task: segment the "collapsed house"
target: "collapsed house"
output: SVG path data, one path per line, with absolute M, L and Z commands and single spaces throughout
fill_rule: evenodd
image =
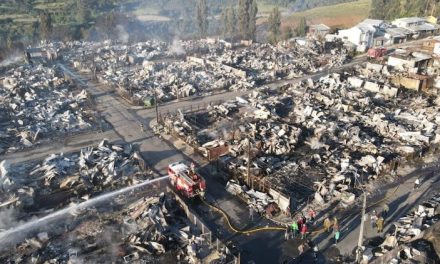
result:
M 342 45 L 336 46 L 325 53 L 324 45 L 316 41 L 312 42 L 307 46 L 274 46 L 267 44 L 253 44 L 249 46 L 235 46 L 223 41 L 209 40 L 195 41 L 175 41 L 169 44 L 155 41 L 144 42 L 131 45 L 122 45 L 108 41 L 100 43 L 76 42 L 58 44 L 60 52 L 67 53 L 64 57 L 69 59 L 77 70 L 93 73 L 99 81 L 115 87 L 121 94 L 135 104 L 151 105 L 153 98 L 163 102 L 195 95 L 205 95 L 215 92 L 250 89 L 256 84 L 272 82 L 282 78 L 297 78 L 327 68 L 340 66 L 349 59 Z
M 390 263 L 398 263 L 406 261 L 414 261 L 418 263 L 435 263 L 438 259 L 439 244 L 432 235 L 436 228 L 438 229 L 438 225 L 440 217 L 440 194 L 437 193 L 430 199 L 416 206 L 411 212 L 392 223 L 392 227 L 383 240 L 378 246 L 374 247 L 367 245 L 364 251 L 364 261 L 370 261 L 373 259 L 381 260 L 389 259 Z
M 221 158 L 222 163 L 235 174 L 246 175 L 249 167 L 252 174 L 263 178 L 278 190 L 303 199 L 305 194 L 315 193 L 315 199 L 319 204 L 335 199 L 342 200 L 345 206 L 352 204 L 359 193 L 356 187 L 359 181 L 367 182 L 377 179 L 384 173 L 394 171 L 398 165 L 409 158 L 422 156 L 434 145 L 439 144 L 440 122 L 437 114 L 440 109 L 440 99 L 431 95 L 419 94 L 415 95 L 409 91 L 398 92 L 390 88 L 379 87 L 377 91 L 368 86 L 362 90 L 365 81 L 350 73 L 328 75 L 315 81 L 309 80 L 285 86 L 275 91 L 267 88 L 261 88 L 251 92 L 249 96 L 207 107 L 207 111 L 197 111 L 193 113 L 180 113 L 165 120 L 162 129 L 181 138 L 207 157 L 210 149 L 227 145 L 228 155 Z M 251 144 L 252 160 L 248 167 L 248 144 Z
M 83 201 L 102 192 L 132 185 L 151 178 L 151 174 L 146 170 L 145 163 L 140 154 L 130 145 L 119 145 L 111 144 L 104 140 L 97 146 L 82 149 L 80 153 L 68 154 L 53 154 L 40 162 L 13 165 L 9 165 L 7 161 L 1 161 L 0 166 L 0 188 L 5 191 L 0 194 L 0 212 L 4 210 L 13 209 L 17 218 L 25 219 L 30 217 L 34 214 L 39 215 L 44 214 L 45 211 L 64 206 L 70 203 Z
M 221 55 L 215 54 L 211 54 L 206 58 L 212 61 L 216 61 L 239 70 L 245 71 L 249 81 L 257 83 L 267 83 L 282 78 L 296 78 L 322 70 L 325 67 L 336 67 L 340 66 L 348 60 L 345 50 L 340 47 L 333 49 L 328 53 L 323 53 L 324 47 L 317 42 L 311 42 L 309 46 L 291 45 L 293 46 L 275 46 L 268 44 L 252 44 L 250 48 L 235 50 L 227 50 Z
M 0 137 L 0 153 L 11 152 L 30 147 L 56 136 L 88 130 L 92 128 L 97 121 L 95 112 L 89 103 L 89 97 L 87 91 L 79 89 L 69 81 L 65 79 L 63 73 L 55 67 L 47 67 L 40 64 L 16 67 L 6 72 L 0 83 L 0 99 L 3 112 L 1 116 Z
M 128 197 L 108 200 L 105 204 L 99 204 L 76 213 L 74 217 L 68 216 L 63 221 L 47 224 L 52 228 L 44 228 L 33 236 L 29 236 L 22 242 L 16 244 L 13 248 L 0 248 L 0 261 L 4 263 L 24 262 L 65 263 L 96 263 L 112 261 L 118 263 L 131 263 L 135 262 L 150 263 L 164 262 L 203 263 L 227 263 L 233 257 L 221 248 L 212 248 L 208 242 L 209 238 L 187 219 L 182 209 L 171 194 L 155 194 L 150 189 L 150 194 L 144 197 L 135 199 Z

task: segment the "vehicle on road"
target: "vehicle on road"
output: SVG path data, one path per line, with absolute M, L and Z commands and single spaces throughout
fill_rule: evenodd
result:
M 377 47 L 379 48 L 370 48 L 367 52 L 368 57 L 371 59 L 379 60 L 383 58 L 388 52 L 387 48 L 381 47 Z
M 195 166 L 193 163 L 190 168 L 187 164 L 181 161 L 173 163 L 168 166 L 168 172 L 170 179 L 171 185 L 179 192 L 183 195 L 188 198 L 192 198 L 198 196 L 203 198 L 205 193 L 206 187 L 206 183 L 204 179 L 196 173 Z

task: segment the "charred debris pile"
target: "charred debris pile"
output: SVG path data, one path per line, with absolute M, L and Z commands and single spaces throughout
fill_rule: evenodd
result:
M 440 107 L 440 100 L 437 96 L 396 88 L 400 92 L 389 95 L 361 88 L 365 81 L 358 78 L 355 72 L 328 75 L 317 80 L 309 80 L 285 86 L 275 91 L 268 88 L 261 88 L 254 91 L 247 97 L 229 101 L 216 105 L 210 105 L 207 110 L 188 113 L 180 112 L 167 118 L 157 129 L 175 135 L 196 148 L 207 157 L 211 149 L 221 146 L 227 146 L 229 154 L 220 158 L 221 163 L 231 171 L 236 172 L 246 177 L 247 171 L 248 149 L 251 153 L 251 174 L 259 176 L 283 192 L 295 195 L 301 194 L 300 190 L 315 192 L 314 199 L 320 203 L 338 198 L 345 206 L 353 203 L 360 192 L 357 186 L 376 180 L 382 180 L 381 176 L 392 175 L 399 165 L 414 158 L 419 158 L 436 148 L 440 140 L 440 121 L 438 114 Z
M 130 145 L 115 145 L 104 140 L 97 147 L 89 147 L 82 149 L 80 153 L 66 154 L 53 154 L 41 161 L 16 164 L 11 164 L 7 161 L 0 162 L 0 188 L 5 191 L 0 193 L 0 211 L 14 211 L 14 217 L 24 220 L 34 215 L 43 215 L 69 204 L 81 202 L 104 192 L 135 184 L 153 177 L 145 167 L 145 162 L 139 153 Z
M 440 193 L 436 193 L 433 197 L 416 206 L 411 212 L 392 223 L 392 226 L 388 232 L 381 241 L 374 241 L 365 247 L 364 252 L 364 259 L 369 261 L 375 258 L 386 258 L 390 259 L 390 254 L 393 263 L 436 263 L 439 261 L 440 245 L 438 240 L 440 213 Z
M 73 83 L 65 79 L 63 73 L 56 66 L 35 65 L 17 66 L 7 71 L 0 79 L 0 154 L 7 152 L 12 152 L 36 145 L 58 136 L 91 129 L 96 122 L 96 115 L 89 101 L 89 94 L 84 90 L 78 89 Z
M 107 42 L 98 43 L 78 42 L 57 44 L 58 49 L 73 65 L 76 69 L 94 74 L 99 81 L 115 87 L 121 93 L 130 98 L 133 103 L 150 105 L 155 98 L 161 102 L 197 95 L 207 95 L 214 92 L 237 90 L 246 90 L 265 83 L 272 82 L 285 78 L 294 78 L 299 77 L 329 68 L 340 66 L 350 59 L 342 44 L 326 49 L 324 45 L 316 41 L 310 41 L 301 45 L 297 43 L 284 43 L 277 46 L 256 43 L 234 44 L 219 40 L 212 40 L 194 41 L 175 41 L 170 44 L 154 41 L 123 45 Z
M 140 199 L 128 202 L 122 197 L 110 200 L 104 205 L 95 206 L 76 213 L 75 217 L 69 217 L 62 222 L 50 224 L 53 225 L 17 244 L 13 249 L 8 251 L 4 248 L 0 250 L 0 262 L 5 263 L 100 263 L 104 262 L 127 263 L 214 263 L 227 263 L 231 257 L 220 248 L 211 247 L 207 237 L 187 219 L 184 212 L 172 195 L 163 194 L 157 195 L 152 194 Z

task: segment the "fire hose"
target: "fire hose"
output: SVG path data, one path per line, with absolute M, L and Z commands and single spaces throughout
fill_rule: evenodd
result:
M 278 226 L 269 226 L 257 228 L 246 230 L 241 230 L 236 228 L 232 225 L 229 217 L 224 210 L 220 209 L 220 208 L 210 204 L 206 202 L 206 200 L 202 198 L 202 202 L 209 207 L 215 211 L 221 214 L 225 220 L 230 230 L 235 233 L 244 234 L 248 235 L 260 232 L 269 231 L 286 231 L 286 227 Z M 382 199 L 374 203 L 367 206 L 367 208 L 370 208 L 387 200 L 393 195 L 396 193 L 400 186 L 400 183 L 394 190 L 394 191 Z M 325 227 L 320 229 L 316 230 L 309 233 L 310 235 L 314 235 L 319 234 L 325 231 Z M 351 216 L 358 213 L 353 213 L 349 215 Z
M 221 209 L 217 207 L 206 202 L 205 199 L 201 199 L 203 203 L 215 211 L 219 212 L 222 215 L 226 222 L 230 230 L 236 233 L 244 234 L 249 235 L 253 233 L 261 232 L 266 231 L 284 231 L 287 229 L 284 227 L 279 227 L 281 226 L 275 227 L 262 227 L 253 229 L 245 230 L 240 230 L 236 228 L 231 224 L 229 216 Z

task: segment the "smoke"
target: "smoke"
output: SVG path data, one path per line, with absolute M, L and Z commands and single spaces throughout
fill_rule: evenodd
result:
M 0 230 L 3 229 L 7 229 L 16 225 L 17 223 L 17 215 L 16 211 L 12 208 L 8 209 L 7 209 L 0 211 Z
M 101 242 L 105 248 L 110 258 L 110 262 L 116 262 L 120 253 L 120 249 L 119 244 L 122 238 L 121 237 L 121 232 L 120 234 L 119 230 L 114 230 L 117 228 L 116 227 L 109 227 L 105 228 L 101 236 Z
M 175 38 L 172 43 L 172 44 L 169 49 L 169 51 L 173 54 L 178 56 L 183 55 L 187 54 L 186 53 L 179 39 Z
M 168 179 L 168 175 L 146 181 L 114 191 L 98 196 L 78 204 L 74 204 L 66 208 L 59 210 L 40 218 L 30 220 L 24 223 L 16 223 L 15 220 L 14 214 L 10 212 L 6 214 L 6 220 L 0 215 L 1 221 L 14 224 L 11 226 L 9 223 L 6 231 L 0 232 L 0 248 L 4 248 L 26 237 L 31 231 L 53 228 L 53 223 L 58 223 L 61 221 L 66 221 L 66 218 L 76 210 L 83 210 L 87 208 L 103 202 L 108 202 L 108 200 L 122 194 L 128 193 L 134 190 L 148 186 L 154 183 Z
M 119 41 L 125 44 L 126 43 L 128 43 L 129 39 L 129 34 L 126 30 L 122 25 L 117 25 L 116 28 L 118 40 Z
M 20 62 L 23 58 L 23 57 L 17 50 L 9 55 L 3 60 L 0 63 L 0 67 L 5 67 L 10 65 L 13 64 Z

